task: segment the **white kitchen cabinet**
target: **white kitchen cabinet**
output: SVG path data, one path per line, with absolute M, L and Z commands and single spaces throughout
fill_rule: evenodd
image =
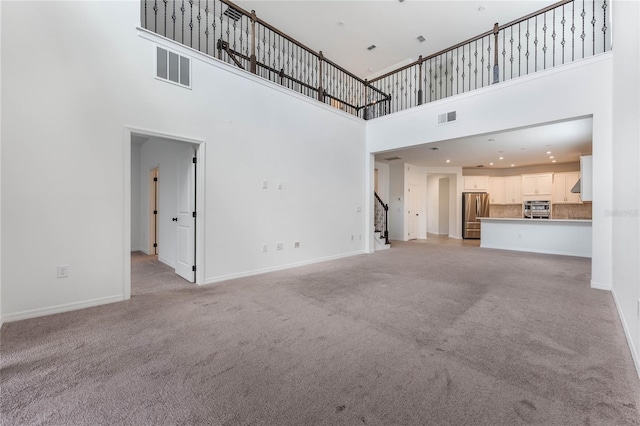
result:
M 489 187 L 488 187 L 490 198 L 490 204 L 505 204 L 506 189 L 505 178 L 503 177 L 489 177 Z
M 552 196 L 553 184 L 553 174 L 551 173 L 544 174 L 522 175 L 522 191 L 523 197 L 536 198 L 541 198 L 541 196 L 547 196 L 548 199 Z
M 488 190 L 488 176 L 464 176 L 464 191 L 477 192 L 484 192 Z
M 580 193 L 572 193 L 571 190 L 580 178 L 580 172 L 571 172 L 555 173 L 553 181 L 553 193 L 552 202 L 555 204 L 581 204 Z
M 522 176 L 510 176 L 505 179 L 505 204 L 522 204 Z

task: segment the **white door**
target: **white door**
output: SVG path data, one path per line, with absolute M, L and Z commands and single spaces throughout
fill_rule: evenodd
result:
M 418 185 L 414 184 L 409 184 L 408 192 L 408 202 L 409 206 L 408 213 L 408 240 L 417 239 L 418 235 L 419 206 L 419 200 Z
M 178 201 L 177 230 L 176 234 L 177 246 L 175 273 L 187 280 L 191 282 L 195 282 L 195 250 L 194 246 L 195 242 L 195 219 L 194 215 L 195 211 L 195 166 L 193 159 L 195 156 L 194 148 L 190 147 L 182 152 L 178 158 Z

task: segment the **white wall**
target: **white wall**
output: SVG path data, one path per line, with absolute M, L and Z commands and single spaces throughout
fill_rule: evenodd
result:
M 449 235 L 449 228 L 450 222 L 449 218 L 450 204 L 450 194 L 449 177 L 443 177 L 439 179 L 439 210 L 438 214 L 439 218 L 439 225 L 438 230 L 440 235 Z
M 638 371 L 640 376 L 640 319 L 638 311 L 640 302 L 640 219 L 640 165 L 640 126 L 638 118 L 640 114 L 640 33 L 638 27 L 640 20 L 640 2 L 614 1 L 612 7 L 615 57 L 613 63 L 613 159 L 615 166 L 613 170 L 613 204 L 611 213 L 613 222 L 613 292 Z
M 2 315 L 6 321 L 122 300 L 128 254 L 125 204 L 125 192 L 130 142 L 124 140 L 125 126 L 206 141 L 206 153 L 204 270 L 206 282 L 363 252 L 365 247 L 364 222 L 365 190 L 365 122 L 200 55 L 187 49 L 176 47 L 179 53 L 192 56 L 192 91 L 153 78 L 154 45 L 134 30 L 139 23 L 139 2 L 124 2 L 2 2 L 2 227 Z M 70 278 L 56 279 L 56 265 L 70 264 Z M 28 158 L 33 173 L 25 173 L 21 158 Z M 286 245 L 283 251 L 273 250 L 279 241 Z M 293 241 L 300 241 L 300 249 L 293 249 Z M 268 244 L 269 251 L 262 254 L 262 244 Z M 262 190 L 263 180 L 268 181 L 268 189 Z
M 404 228 L 405 224 L 405 167 L 403 162 L 393 161 L 389 167 L 390 175 L 389 188 L 390 193 L 389 210 L 389 238 L 393 240 L 405 241 L 405 232 Z
M 378 195 L 384 203 L 389 204 L 389 174 L 390 172 L 389 165 L 384 163 L 376 162 L 375 167 L 378 171 Z
M 141 145 L 137 144 L 132 144 L 131 149 L 131 251 L 137 251 L 146 250 L 146 246 L 143 242 L 141 234 L 141 191 L 140 182 L 141 176 L 140 172 L 141 158 Z
M 439 225 L 440 215 L 440 186 L 439 182 L 441 177 L 440 175 L 426 175 L 427 183 L 427 230 L 429 233 L 438 234 L 440 233 Z
M 593 205 L 593 235 L 592 286 L 602 288 L 611 288 L 612 262 L 611 218 L 605 215 L 605 210 L 611 209 L 612 168 L 611 127 L 611 66 L 613 54 L 607 53 L 594 58 L 584 60 L 541 73 L 506 82 L 455 97 L 442 100 L 374 120 L 368 123 L 367 134 L 367 152 L 375 153 L 432 142 L 440 142 L 440 146 L 449 139 L 542 124 L 553 121 L 593 115 L 594 200 Z M 437 125 L 437 114 L 456 110 L 458 121 L 444 125 Z M 457 192 L 461 192 L 461 182 L 456 182 Z M 455 217 L 462 215 L 460 209 Z

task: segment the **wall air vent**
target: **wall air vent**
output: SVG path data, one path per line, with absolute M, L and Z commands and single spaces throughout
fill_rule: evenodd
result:
M 176 84 L 183 87 L 191 88 L 191 75 L 190 58 L 182 56 L 176 53 L 160 47 L 158 46 L 156 50 L 156 78 L 165 81 Z
M 451 112 L 440 114 L 438 116 L 438 124 L 443 124 L 451 122 L 456 121 L 456 117 L 457 115 L 455 110 Z
M 395 156 L 393 157 L 385 158 L 386 161 L 390 161 L 397 160 L 401 159 L 401 157 Z
M 242 13 L 235 9 L 236 8 L 228 7 L 223 14 L 224 15 L 235 21 L 237 21 L 242 17 Z

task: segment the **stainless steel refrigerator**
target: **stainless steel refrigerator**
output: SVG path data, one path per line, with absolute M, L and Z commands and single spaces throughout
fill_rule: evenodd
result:
M 467 192 L 462 194 L 463 196 L 462 204 L 463 216 L 462 230 L 464 239 L 480 239 L 481 235 L 481 225 L 478 219 L 480 217 L 489 217 L 489 212 L 490 206 L 488 193 L 469 193 Z

